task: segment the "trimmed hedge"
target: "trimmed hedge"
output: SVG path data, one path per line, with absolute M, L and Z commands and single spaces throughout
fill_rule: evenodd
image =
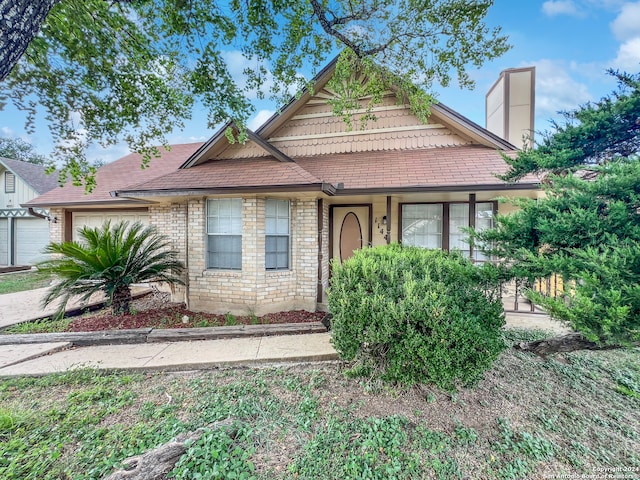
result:
M 450 390 L 476 383 L 505 347 L 501 329 L 504 324 L 504 314 L 499 292 L 499 281 L 491 275 L 492 269 L 475 266 L 459 254 L 394 244 L 359 250 L 341 265 L 334 265 L 332 281 L 328 294 L 329 308 L 332 314 L 333 343 L 341 358 L 356 362 L 352 372 L 407 386 L 419 383 L 432 383 L 443 389 Z

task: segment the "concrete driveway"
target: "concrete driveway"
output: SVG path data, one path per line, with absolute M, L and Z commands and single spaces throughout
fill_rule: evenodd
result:
M 49 287 L 0 295 L 0 328 L 15 324 L 51 316 L 55 313 L 59 305 L 58 301 L 51 304 L 46 308 L 42 308 L 41 303 Z M 81 303 L 78 299 L 74 299 L 68 302 L 66 310 L 69 311 L 101 304 L 105 298 L 103 294 L 96 294 L 90 298 L 89 302 Z M 145 286 L 134 286 L 132 292 L 134 296 L 140 295 L 152 290 Z
M 57 303 L 44 309 L 41 306 L 41 301 L 45 297 L 48 287 L 38 289 L 0 295 L 0 329 L 7 326 L 52 315 L 58 307 Z

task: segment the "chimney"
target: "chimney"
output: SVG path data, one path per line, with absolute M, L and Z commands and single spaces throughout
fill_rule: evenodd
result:
M 514 68 L 501 71 L 500 76 L 487 93 L 485 101 L 486 115 L 486 128 L 519 148 L 532 148 L 534 143 L 535 71 L 535 66 L 522 68 Z

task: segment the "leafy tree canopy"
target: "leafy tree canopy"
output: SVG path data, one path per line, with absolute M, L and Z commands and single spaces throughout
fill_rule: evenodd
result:
M 397 84 L 418 115 L 425 118 L 434 99 L 425 93 L 435 82 L 446 87 L 454 78 L 462 88 L 474 86 L 466 70 L 470 64 L 477 67 L 505 52 L 509 47 L 499 28 L 488 28 L 483 21 L 493 0 L 329 0 L 276 0 L 252 2 L 205 0 L 49 0 L 38 2 L 27 0 L 0 0 L 0 103 L 9 101 L 28 113 L 28 126 L 32 128 L 37 109 L 42 106 L 57 144 L 56 155 L 64 161 L 63 175 L 70 174 L 76 183 L 82 183 L 89 171 L 84 152 L 91 141 L 106 146 L 123 140 L 148 161 L 157 151 L 149 145 L 166 144 L 166 135 L 189 119 L 196 104 L 206 108 L 209 127 L 230 119 L 243 126 L 252 111 L 248 96 L 268 96 L 282 100 L 308 82 L 299 74 L 306 65 L 316 72 L 335 51 L 343 51 L 334 85 L 342 85 L 341 96 L 333 105 L 335 112 L 349 112 L 355 94 L 371 94 L 374 102 L 391 82 Z M 353 79 L 354 68 L 363 68 L 370 81 L 364 92 Z M 231 75 L 238 62 L 242 62 L 244 78 L 240 80 Z
M 34 151 L 34 149 L 32 145 L 18 138 L 8 138 L 4 137 L 0 139 L 0 157 L 23 161 L 44 166 L 48 161 L 47 157 Z

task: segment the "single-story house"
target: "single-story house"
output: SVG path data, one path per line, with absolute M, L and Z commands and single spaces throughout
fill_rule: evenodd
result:
M 470 248 L 461 227 L 490 227 L 494 214 L 510 207 L 495 201 L 500 196 L 538 197 L 538 180 L 529 178 L 513 185 L 501 181 L 494 176 L 507 170 L 501 154 L 515 155 L 515 145 L 441 104 L 434 105 L 427 124 L 420 122 L 406 104 L 400 104 L 392 91 L 372 110 L 377 119 L 350 131 L 342 119 L 333 115 L 326 100 L 335 95 L 326 85 L 334 70 L 334 61 L 315 77 L 313 90 L 304 91 L 254 132 L 249 131 L 246 144 L 230 143 L 224 131 L 233 125 L 229 122 L 170 173 L 136 184 L 113 184 L 110 204 L 144 205 L 150 222 L 170 238 L 186 265 L 185 287 L 175 291 L 175 300 L 185 301 L 192 310 L 254 314 L 296 309 L 314 310 L 323 307 L 331 273 L 330 262 L 344 260 L 358 248 L 392 242 L 446 249 L 458 248 L 473 259 L 483 261 L 481 253 Z M 533 71 L 529 69 L 524 83 L 516 70 L 505 73 L 487 98 L 494 124 L 499 124 L 505 137 L 510 126 L 521 138 L 521 125 L 533 126 Z M 41 197 L 34 203 L 47 206 L 59 219 L 58 242 L 78 208 L 61 200 L 52 205 L 50 194 L 47 202 Z M 355 123 L 364 112 L 364 108 L 354 113 Z
M 27 162 L 0 157 L 0 176 L 2 183 L 0 190 L 0 267 L 23 266 L 28 266 L 43 258 L 42 251 L 49 242 L 49 223 L 47 219 L 48 212 L 43 209 L 35 209 L 23 208 L 22 204 L 56 187 L 58 177 L 56 173 L 47 176 L 44 166 Z

